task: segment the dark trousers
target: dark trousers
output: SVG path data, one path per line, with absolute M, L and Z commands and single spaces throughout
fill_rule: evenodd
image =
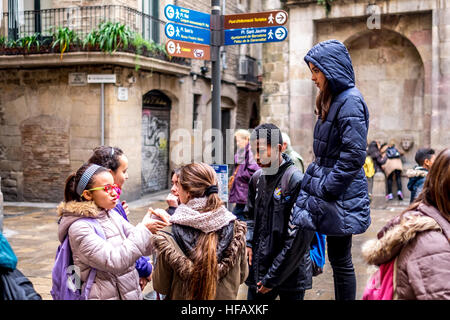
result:
M 392 188 L 394 174 L 396 177 L 397 189 L 398 191 L 402 191 L 402 187 L 401 176 L 402 171 L 400 170 L 395 170 L 388 176 L 387 181 L 387 186 L 388 194 L 392 193 Z
M 245 216 L 243 214 L 245 208 L 245 204 L 241 204 L 237 203 L 236 204 L 232 212 L 237 218 L 238 220 L 242 221 L 246 221 Z
M 352 244 L 352 235 L 347 236 L 327 236 L 327 244 L 328 256 L 333 272 L 335 296 L 335 300 L 356 300 L 356 278 L 352 260 L 351 250 Z
M 304 300 L 305 290 L 293 291 L 280 291 L 275 288 L 268 292 L 264 294 L 258 293 L 256 287 L 248 287 L 248 293 L 247 300 L 260 301 L 273 301 L 279 296 L 281 300 L 289 301 L 300 300 Z

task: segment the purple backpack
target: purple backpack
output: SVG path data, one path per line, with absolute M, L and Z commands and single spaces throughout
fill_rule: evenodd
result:
M 54 300 L 87 300 L 96 275 L 96 269 L 91 268 L 84 290 L 81 290 L 81 274 L 73 262 L 73 258 L 68 235 L 66 235 L 65 239 L 58 247 L 55 259 L 55 263 L 52 272 L 52 288 L 50 292 Z M 106 238 L 101 226 L 96 219 L 88 218 L 83 218 L 79 220 L 86 220 L 94 229 L 96 234 L 106 241 Z

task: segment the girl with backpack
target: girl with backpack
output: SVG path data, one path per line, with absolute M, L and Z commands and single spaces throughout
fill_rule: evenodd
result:
M 450 300 L 450 294 L 450 200 L 450 149 L 446 148 L 436 158 L 427 176 L 422 191 L 414 202 L 399 216 L 387 223 L 377 235 L 377 239 L 366 242 L 363 246 L 362 254 L 366 262 L 380 267 L 374 276 L 370 279 L 363 296 L 363 300 L 389 300 L 393 299 L 410 300 Z
M 156 234 L 153 239 L 154 246 L 158 253 L 158 257 L 153 275 L 153 288 L 160 293 L 166 295 L 166 299 L 175 300 L 188 300 L 236 299 L 239 287 L 244 281 L 248 273 L 246 250 L 246 224 L 236 219 L 234 215 L 226 209 L 218 195 L 217 176 L 212 167 L 204 163 L 193 163 L 181 167 L 178 175 L 177 188 L 181 203 L 169 220 L 172 224 Z
M 87 299 L 114 300 L 135 300 L 143 298 L 139 282 L 139 277 L 135 267 L 135 261 L 141 256 L 149 255 L 153 249 L 150 243 L 153 233 L 167 225 L 167 222 L 151 219 L 149 214 L 135 227 L 122 218 L 116 211 L 112 210 L 117 204 L 120 191 L 108 169 L 94 164 L 86 163 L 67 178 L 64 193 L 64 201 L 59 205 L 57 210 L 60 217 L 58 229 L 58 236 L 61 243 L 68 237 L 75 270 L 79 270 L 78 276 L 83 284 L 81 290 L 85 291 L 88 278 L 92 269 L 96 270 L 95 280 L 86 296 Z M 93 220 L 94 224 L 89 222 L 86 218 Z M 100 231 L 96 229 L 95 225 L 99 226 Z
M 365 232 L 371 223 L 367 180 L 363 168 L 366 156 L 367 135 L 369 122 L 369 112 L 362 95 L 355 85 L 355 77 L 350 56 L 344 44 L 336 40 L 328 40 L 315 45 L 307 54 L 304 59 L 312 74 L 312 80 L 320 90 L 316 99 L 316 112 L 318 119 L 315 126 L 313 147 L 315 159 L 308 167 L 303 178 L 301 189 L 294 208 L 294 223 L 300 227 L 327 235 L 327 247 L 328 257 L 333 270 L 335 296 L 336 300 L 354 300 L 356 296 L 356 278 L 351 256 L 352 235 Z
M 394 199 L 392 192 L 392 188 L 394 175 L 396 179 L 397 189 L 397 196 L 399 200 L 403 200 L 402 185 L 401 177 L 403 168 L 402 163 L 401 156 L 399 152 L 395 147 L 395 146 L 391 141 L 391 144 L 382 144 L 380 151 L 382 156 L 387 158 L 386 162 L 381 166 L 386 176 L 387 180 L 387 189 L 386 200 L 390 201 Z
M 95 148 L 88 162 L 104 167 L 110 171 L 114 179 L 114 183 L 118 185 L 119 189 L 117 190 L 122 190 L 125 182 L 128 178 L 128 159 L 124 153 L 120 148 L 107 146 L 101 146 Z M 143 257 L 138 258 L 135 265 L 139 275 L 139 280 L 142 291 L 151 279 L 152 265 L 149 257 Z M 128 204 L 124 201 L 118 201 L 113 210 L 120 214 L 128 222 L 128 217 L 129 213 Z

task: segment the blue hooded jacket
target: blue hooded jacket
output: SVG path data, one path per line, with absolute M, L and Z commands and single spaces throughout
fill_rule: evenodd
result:
M 345 46 L 337 40 L 328 40 L 315 45 L 307 54 L 304 59 L 308 66 L 310 62 L 322 71 L 327 79 L 333 96 L 329 111 L 326 119 L 318 119 L 315 126 L 313 148 L 315 160 L 307 169 L 304 176 L 300 192 L 294 207 L 294 222 L 301 227 L 328 235 L 346 235 L 364 233 L 371 223 L 367 181 L 364 173 L 363 166 L 366 156 L 367 135 L 369 122 L 369 114 L 367 106 L 360 92 L 355 86 L 355 78 L 350 56 Z

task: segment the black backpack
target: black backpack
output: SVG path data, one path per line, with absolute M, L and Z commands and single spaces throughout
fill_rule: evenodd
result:
M 13 270 L 4 268 L 0 268 L 0 300 L 42 300 L 41 296 L 35 291 L 33 286 L 29 279 L 22 274 L 17 268 Z
M 313 276 L 317 276 L 323 273 L 323 268 L 325 261 L 325 247 L 326 239 L 325 235 L 315 232 L 310 246 L 310 254 L 312 266 Z M 300 171 L 296 166 L 292 165 L 285 170 L 281 179 L 281 189 L 282 197 L 285 197 L 285 190 L 287 190 L 289 182 L 292 176 L 296 171 Z M 262 173 L 262 169 L 260 169 L 254 173 L 253 178 L 253 183 L 255 190 L 256 190 L 260 177 Z M 320 262 L 316 260 L 319 258 Z
M 393 146 L 388 148 L 387 147 L 386 154 L 389 159 L 397 158 L 400 158 L 400 154 L 398 150 Z

